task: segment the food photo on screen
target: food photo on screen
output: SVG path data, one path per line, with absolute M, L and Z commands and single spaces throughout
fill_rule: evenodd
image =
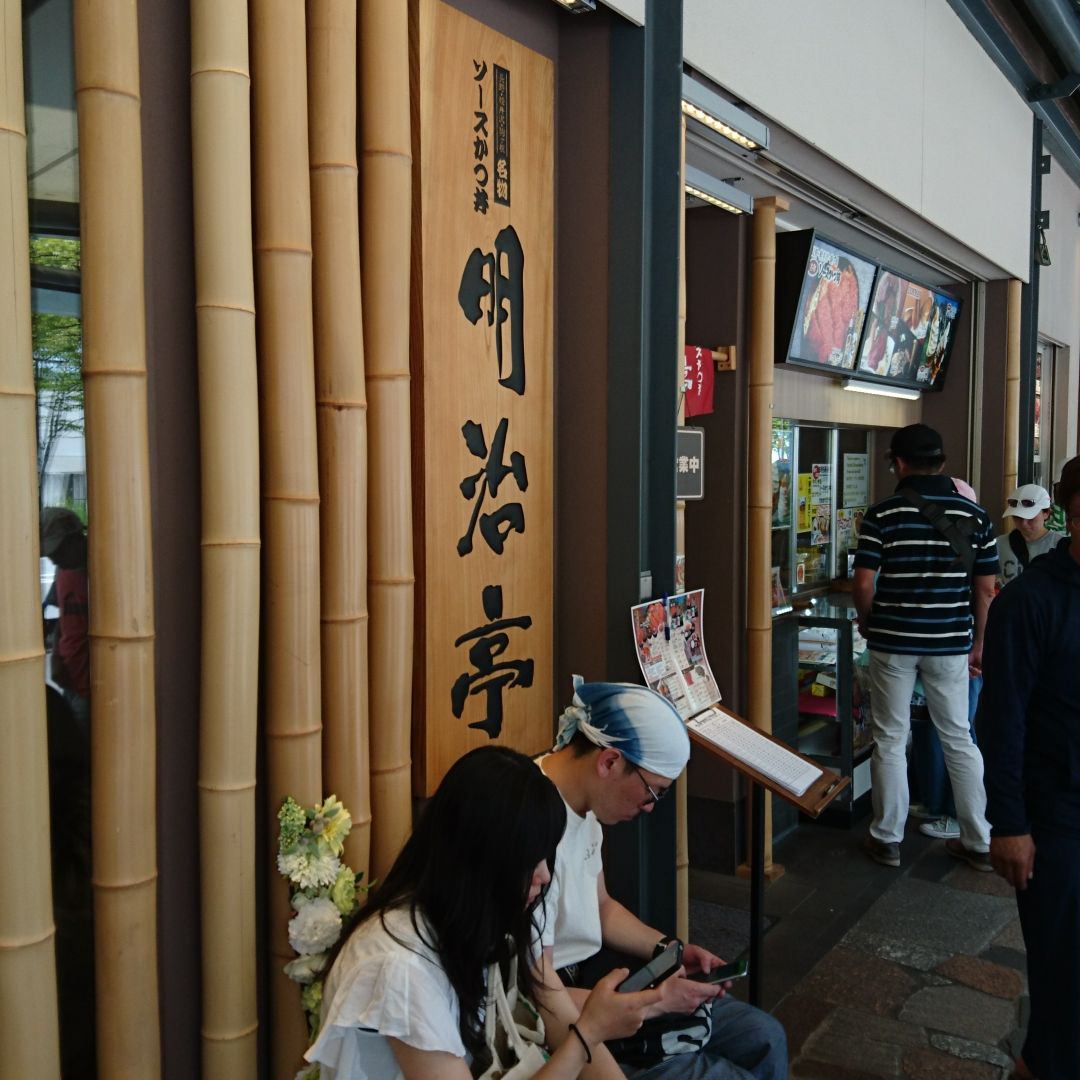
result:
M 935 292 L 933 308 L 915 377 L 918 384 L 926 388 L 936 388 L 942 380 L 946 362 L 955 332 L 956 321 L 960 311 L 960 300 L 947 294 Z
M 853 369 L 876 266 L 831 242 L 815 237 L 807 260 L 789 355 L 790 359 L 849 371 Z

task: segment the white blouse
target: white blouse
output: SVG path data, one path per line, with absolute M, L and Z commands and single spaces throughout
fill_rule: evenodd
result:
M 321 1030 L 305 1056 L 309 1062 L 321 1064 L 324 1080 L 401 1080 L 402 1075 L 387 1039 L 388 1035 L 422 1051 L 444 1051 L 469 1061 L 459 1030 L 459 1001 L 436 953 L 419 938 L 407 908 L 400 908 L 375 916 L 352 934 L 333 965 L 324 985 Z M 383 917 L 393 936 L 383 927 Z

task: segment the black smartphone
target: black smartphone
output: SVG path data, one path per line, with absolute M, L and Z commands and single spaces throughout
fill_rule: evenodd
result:
M 707 973 L 703 972 L 698 972 L 688 976 L 691 980 L 710 984 L 721 983 L 745 977 L 748 973 L 748 960 L 744 958 L 718 967 Z
M 682 963 L 682 943 L 676 940 L 669 943 L 663 952 L 639 969 L 628 976 L 617 988 L 617 992 L 635 992 L 650 988 L 658 984 L 678 970 Z

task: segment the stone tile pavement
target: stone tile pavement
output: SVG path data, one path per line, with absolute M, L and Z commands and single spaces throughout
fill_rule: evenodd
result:
M 1010 1075 L 1013 1055 L 1022 1042 L 1027 1003 L 1023 945 L 1012 891 L 995 875 L 977 872 L 946 857 L 939 844 L 932 844 L 899 872 L 880 867 L 880 872 L 896 878 L 772 1010 L 788 1030 L 792 1080 L 860 1080 L 873 1077 L 903 1077 L 918 1080 L 996 1080 Z

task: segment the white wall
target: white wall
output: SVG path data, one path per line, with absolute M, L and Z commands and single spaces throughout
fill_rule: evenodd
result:
M 687 62 L 750 106 L 797 135 L 1014 276 L 1027 280 L 1032 117 L 1029 109 L 943 0 L 692 0 L 684 0 L 684 45 Z
M 1050 266 L 1041 268 L 1039 278 L 1039 309 L 1038 328 L 1040 333 L 1069 348 L 1068 372 L 1057 371 L 1058 381 L 1065 377 L 1068 389 L 1056 395 L 1058 403 L 1055 416 L 1054 473 L 1060 472 L 1060 466 L 1077 452 L 1078 385 L 1080 381 L 1080 222 L 1080 190 L 1056 161 L 1052 163 L 1050 173 L 1042 178 L 1042 208 L 1050 212 L 1051 227 L 1045 236 L 1052 261 Z

